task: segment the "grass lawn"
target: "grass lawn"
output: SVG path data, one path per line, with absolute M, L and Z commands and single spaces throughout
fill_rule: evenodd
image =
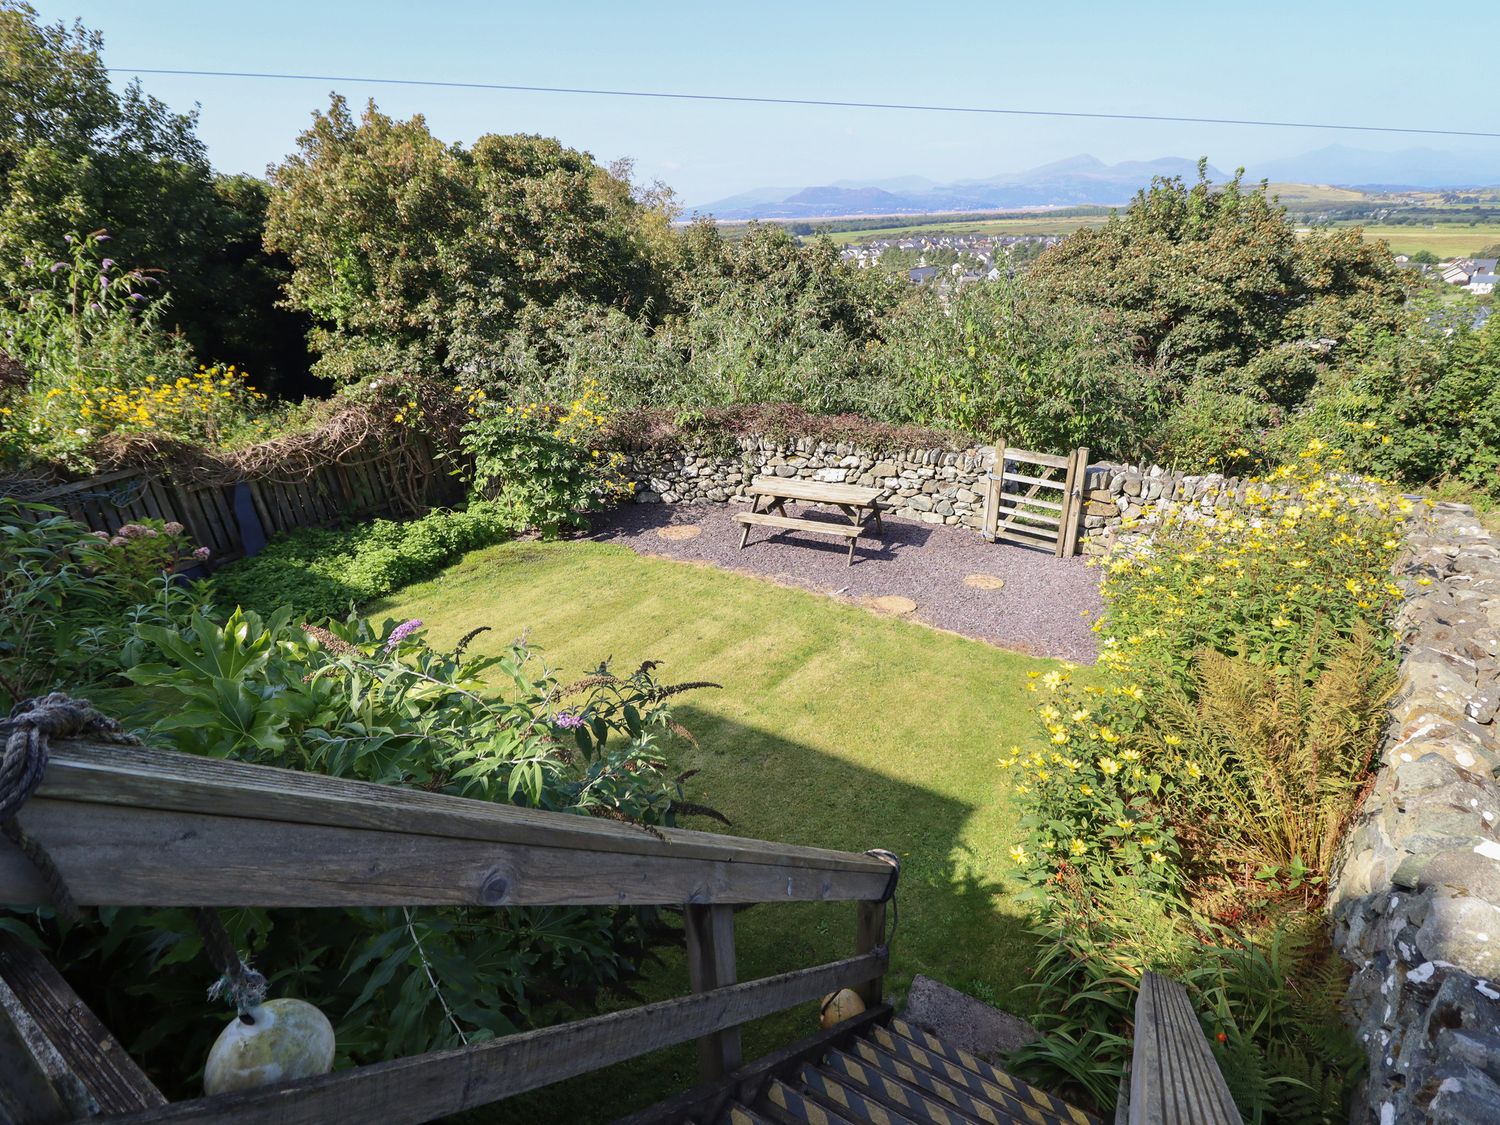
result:
M 1430 226 L 1362 224 L 1350 225 L 1362 225 L 1365 240 L 1384 240 L 1394 254 L 1410 254 L 1427 249 L 1441 259 L 1457 256 L 1472 255 L 1483 248 L 1500 243 L 1500 223 L 1436 223 Z
M 1032 946 L 1007 871 L 1006 849 L 1018 838 L 1013 808 L 999 788 L 994 760 L 1005 747 L 1034 741 L 1025 673 L 1055 665 L 818 596 L 710 568 L 641 557 L 624 547 L 584 542 L 523 542 L 475 552 L 437 578 L 375 605 L 373 614 L 422 618 L 440 647 L 481 623 L 496 629 L 474 643 L 492 649 L 522 631 L 564 677 L 586 673 L 607 656 L 623 671 L 648 658 L 662 661 L 665 681 L 713 680 L 725 688 L 683 695 L 676 714 L 701 744 L 676 746 L 682 767 L 701 771 L 688 783 L 689 797 L 725 812 L 739 835 L 852 850 L 888 847 L 904 858 L 888 992 L 901 994 L 915 973 L 924 973 L 1023 1015 L 1032 1009 L 1022 985 Z M 689 1044 L 484 1112 L 483 1120 L 602 1122 L 695 1083 L 693 1048 Z M 740 978 L 748 979 L 850 955 L 854 928 L 853 904 L 758 905 L 736 919 Z M 750 1059 L 815 1030 L 815 1012 L 807 1006 L 746 1028 L 745 1054 Z M 668 948 L 638 990 L 653 1001 L 688 991 L 682 951 Z

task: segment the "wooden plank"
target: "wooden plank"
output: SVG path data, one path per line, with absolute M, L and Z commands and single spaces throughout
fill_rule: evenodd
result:
M 45 502 L 80 491 L 88 491 L 131 478 L 140 474 L 141 470 L 137 468 L 127 468 L 60 485 L 43 491 L 27 498 L 31 501 Z
M 993 469 L 986 475 L 985 505 L 982 520 L 983 537 L 990 542 L 994 542 L 998 513 L 998 499 L 1003 487 L 1003 477 L 1005 470 L 1007 452 L 1004 440 L 996 442 L 996 458 Z
M 1009 483 L 1031 484 L 1061 491 L 1065 488 L 1065 482 L 1061 479 L 1041 478 L 1007 471 L 1004 475 L 1004 480 Z
M 1039 531 L 1035 533 L 1029 533 L 1013 526 L 1008 526 L 997 529 L 996 539 L 1008 539 L 1024 545 L 1045 547 L 1050 550 L 1055 549 L 1056 539 L 1056 534 L 1046 534 Z
M 57 1125 L 75 1120 L 86 1112 L 86 1099 L 77 1083 L 68 1086 L 66 1066 L 46 1042 L 14 993 L 0 979 L 0 1121 L 7 1125 Z M 65 1101 L 54 1079 L 60 1076 L 66 1091 L 73 1096 Z
M 1084 484 L 1087 474 L 1089 451 L 1087 447 L 1081 447 L 1075 451 L 1074 464 L 1069 474 L 1069 486 L 1065 501 L 1068 505 L 1065 523 L 1065 533 L 1060 554 L 1064 557 L 1071 557 L 1077 553 L 1077 545 L 1083 513 L 1083 500 Z
M 1027 462 L 1053 468 L 1066 469 L 1070 455 L 1056 455 L 1024 450 L 1011 449 L 1007 455 L 1010 460 Z
M 865 530 L 863 525 L 851 524 L 841 524 L 795 517 L 778 516 L 772 514 L 752 512 L 740 512 L 735 515 L 736 521 L 748 525 L 759 525 L 829 534 L 842 537 L 857 537 Z
M 832 1048 L 855 1045 L 858 1037 L 874 1026 L 886 1022 L 891 1016 L 891 1007 L 882 1004 L 828 1029 L 821 1029 L 814 1034 L 751 1062 L 719 1082 L 699 1086 L 616 1120 L 612 1125 L 678 1125 L 685 1120 L 716 1121 L 733 1099 L 750 1106 L 759 1102 L 768 1084 L 779 1074 L 787 1073 L 805 1062 L 817 1062 Z
M 1001 502 L 1023 503 L 1028 506 L 1035 506 L 1052 512 L 1063 513 L 1067 507 L 1065 503 L 1051 501 L 1032 496 L 1028 496 L 1023 500 L 1018 493 L 999 493 Z
M 1056 528 L 1062 524 L 1060 517 L 1026 510 L 1027 507 L 1035 503 L 1033 499 L 1024 499 L 1016 498 L 1016 506 L 1002 506 L 1001 515 L 1007 519 L 1024 519 L 1050 525 Z
M 150 1122 L 261 1123 L 296 1125 L 377 1121 L 386 1124 L 426 1121 L 486 1104 L 760 1018 L 885 972 L 884 958 L 871 954 L 530 1032 L 240 1093 L 178 1103 L 163 1109 L 113 1118 L 120 1125 Z
M 73 991 L 58 971 L 38 952 L 10 933 L 0 933 L 0 978 L 22 1004 L 39 1031 L 54 1048 L 88 1096 L 90 1104 L 100 1113 L 119 1113 L 167 1105 L 167 1101 L 106 1028 Z
M 875 901 L 862 901 L 857 904 L 855 946 L 856 954 L 869 953 L 881 947 L 885 940 L 887 907 L 885 902 Z M 883 982 L 880 978 L 874 978 L 863 985 L 858 991 L 867 1008 L 880 1004 L 882 1000 Z
M 1184 987 L 1179 983 L 1150 971 L 1143 975 L 1135 1011 L 1135 1039 L 1131 1063 L 1131 1083 L 1128 1121 L 1133 1125 L 1238 1125 L 1241 1119 Z
M 65 742 L 54 747 L 47 779 L 20 816 L 25 827 L 50 851 L 80 903 L 92 905 L 318 905 L 467 903 L 481 905 L 814 901 L 879 897 L 889 869 L 871 857 L 676 829 L 653 835 L 631 825 L 151 750 Z M 0 844 L 0 902 L 46 903 L 45 887 L 13 844 Z
M 725 905 L 688 905 L 684 913 L 690 986 L 695 993 L 707 992 L 736 983 L 736 971 L 733 906 Z M 706 1082 L 717 1080 L 739 1067 L 742 1060 L 740 1029 L 736 1027 L 713 1033 L 698 1041 L 700 1077 Z
M 814 481 L 797 478 L 755 477 L 747 491 L 751 495 L 767 495 L 819 503 L 847 503 L 867 507 L 873 505 L 883 492 L 880 488 Z

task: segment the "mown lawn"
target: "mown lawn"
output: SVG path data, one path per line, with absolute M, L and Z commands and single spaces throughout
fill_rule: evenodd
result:
M 683 695 L 676 714 L 700 742 L 675 746 L 682 768 L 701 771 L 689 782 L 689 797 L 725 812 L 739 835 L 844 849 L 891 848 L 904 858 L 889 992 L 899 995 L 919 972 L 1024 1015 L 1031 1007 L 1023 984 L 1031 946 L 1004 852 L 1018 838 L 1014 810 L 999 788 L 994 760 L 1005 747 L 1034 741 L 1025 673 L 1053 665 L 808 593 L 717 570 L 639 556 L 623 547 L 583 542 L 523 542 L 473 553 L 439 577 L 376 605 L 373 613 L 424 619 L 435 645 L 449 644 L 478 624 L 495 628 L 474 643 L 493 651 L 521 632 L 564 678 L 585 673 L 608 656 L 624 671 L 646 658 L 662 661 L 665 681 L 713 680 L 725 687 Z M 694 1053 L 688 1045 L 483 1113 L 485 1120 L 601 1122 L 695 1083 Z M 847 956 L 852 951 L 853 907 L 849 903 L 757 906 L 736 919 L 740 977 L 747 979 Z M 816 1014 L 807 1007 L 746 1029 L 747 1059 L 811 1032 Z M 667 949 L 638 988 L 647 1000 L 688 991 L 681 949 Z M 689 827 L 723 830 L 708 820 Z

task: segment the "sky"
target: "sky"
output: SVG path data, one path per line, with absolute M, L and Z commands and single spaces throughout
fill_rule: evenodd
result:
M 1463 45 L 1500 42 L 1500 4 L 1472 3 L 1437 36 L 1431 9 L 1405 0 L 1239 4 L 1054 0 L 1049 3 L 766 0 L 753 4 L 654 2 L 492 2 L 359 0 L 284 2 L 32 0 L 45 21 L 79 18 L 105 35 L 104 59 L 123 83 L 135 68 L 183 68 L 1063 110 L 1316 121 L 1500 132 L 1495 75 L 1453 62 Z M 987 177 L 1086 152 L 1106 161 L 1204 155 L 1225 170 L 1339 143 L 1389 151 L 1421 146 L 1500 157 L 1500 141 L 1216 125 L 1117 122 L 382 86 L 366 83 L 143 76 L 144 88 L 178 110 L 201 106 L 200 133 L 220 171 L 261 173 L 295 148 L 297 135 L 334 89 L 359 106 L 370 97 L 396 118 L 422 112 L 436 136 L 466 143 L 485 133 L 531 132 L 551 135 L 604 161 L 633 157 L 638 180 L 664 180 L 689 206 L 766 185 L 798 186 L 916 174 L 940 181 Z

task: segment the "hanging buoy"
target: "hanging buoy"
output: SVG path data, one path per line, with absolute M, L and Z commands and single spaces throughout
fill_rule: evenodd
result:
M 862 1013 L 866 1010 L 864 1002 L 859 995 L 852 990 L 846 988 L 824 997 L 821 1003 L 820 1018 L 821 1026 L 826 1029 Z
M 204 1093 L 212 1095 L 328 1073 L 332 1066 L 336 1043 L 333 1028 L 326 1016 L 315 1006 L 300 999 L 280 998 L 257 1005 L 235 1019 L 221 1032 L 210 1052 L 204 1074 Z

